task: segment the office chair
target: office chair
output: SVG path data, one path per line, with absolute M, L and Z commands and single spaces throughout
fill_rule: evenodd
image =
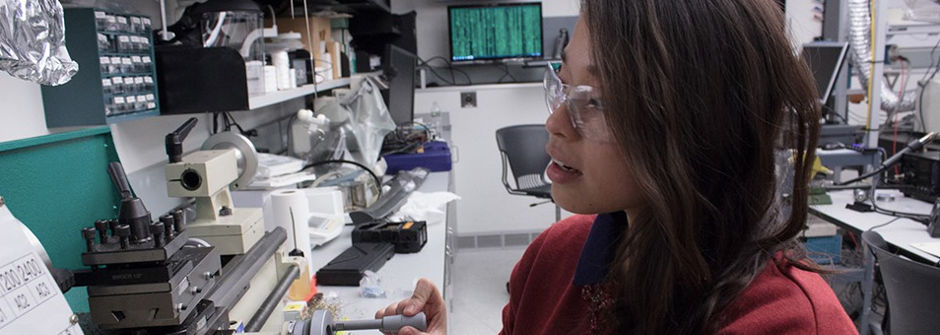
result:
M 544 150 L 548 140 L 548 133 L 543 124 L 530 124 L 528 125 L 518 125 L 501 128 L 496 131 L 496 140 L 502 159 L 502 182 L 509 194 L 531 196 L 552 201 L 551 190 L 551 185 L 544 177 L 544 171 L 552 159 Z M 515 186 L 511 186 L 508 180 L 508 172 L 511 168 Z M 555 204 L 555 216 L 556 222 L 560 220 L 560 208 Z M 540 203 L 530 205 L 534 206 Z
M 940 290 L 936 289 L 940 281 L 940 268 L 905 258 L 893 252 L 893 247 L 888 245 L 878 233 L 873 231 L 865 231 L 862 235 L 863 242 L 867 245 L 877 261 L 886 290 L 889 310 L 888 317 L 888 333 L 892 335 L 923 334 L 935 333 L 940 327 L 940 310 L 937 305 L 940 300 Z

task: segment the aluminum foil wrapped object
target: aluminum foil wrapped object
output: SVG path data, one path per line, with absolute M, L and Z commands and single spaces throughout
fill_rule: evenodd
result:
M 0 0 L 0 68 L 11 75 L 21 79 L 36 82 L 40 84 L 56 86 L 67 82 L 78 72 L 78 64 L 71 60 L 65 46 L 65 29 L 62 5 L 56 0 Z
M 852 50 L 851 54 L 854 67 L 857 71 L 857 76 L 862 87 L 867 87 L 873 60 L 870 35 L 871 33 L 869 0 L 848 0 L 849 18 L 849 39 Z M 898 112 L 915 110 L 918 94 L 916 89 L 904 92 L 902 101 L 897 94 L 889 87 L 886 81 L 882 79 L 880 88 L 873 88 L 873 93 L 880 91 L 881 97 L 881 109 L 890 112 Z

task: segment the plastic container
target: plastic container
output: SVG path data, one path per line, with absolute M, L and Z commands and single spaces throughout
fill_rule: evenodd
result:
M 839 264 L 840 262 L 842 239 L 842 235 L 833 235 L 831 236 L 809 237 L 806 239 L 805 246 L 809 254 L 809 257 L 819 264 Z
M 397 154 L 385 155 L 384 157 L 388 165 L 387 174 L 393 174 L 403 170 L 410 170 L 416 167 L 423 167 L 433 172 L 444 171 L 450 171 L 452 167 L 451 152 L 446 142 L 434 141 L 423 144 L 423 153 Z

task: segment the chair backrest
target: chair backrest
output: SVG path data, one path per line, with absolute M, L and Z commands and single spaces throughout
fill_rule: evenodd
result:
M 540 179 L 545 169 L 552 159 L 545 151 L 545 146 L 548 141 L 548 133 L 543 124 L 528 124 L 526 125 L 518 125 L 501 128 L 496 131 L 496 137 L 498 148 L 505 156 L 509 163 L 516 185 L 523 185 L 529 183 L 526 179 L 536 178 Z
M 873 253 L 878 262 L 888 299 L 889 311 L 889 330 L 891 335 L 922 334 L 936 334 L 940 327 L 940 276 L 940 268 L 901 257 L 891 251 L 892 247 L 888 245 L 878 233 L 873 231 L 867 231 L 862 234 L 863 240 Z

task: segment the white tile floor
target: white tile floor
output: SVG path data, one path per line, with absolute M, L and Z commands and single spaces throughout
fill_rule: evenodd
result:
M 453 288 L 452 297 L 448 320 L 451 335 L 473 335 L 496 334 L 502 329 L 501 315 L 502 309 L 508 301 L 509 297 L 505 287 L 514 266 L 525 250 L 525 247 L 508 247 L 496 249 L 461 249 L 457 254 L 453 268 Z

